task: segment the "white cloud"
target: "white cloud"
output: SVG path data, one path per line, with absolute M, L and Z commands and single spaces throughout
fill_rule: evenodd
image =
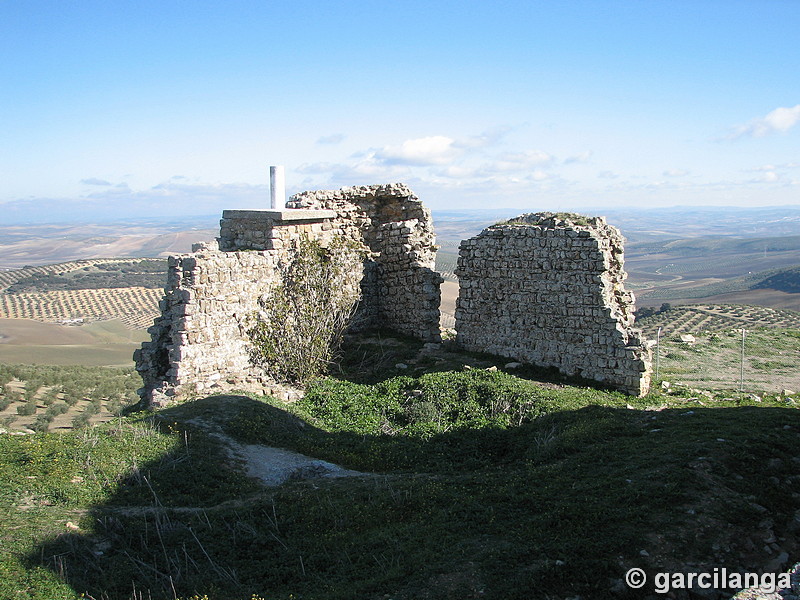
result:
M 480 176 L 478 169 L 470 167 L 450 165 L 435 172 L 436 175 L 449 178 L 462 179 L 474 178 Z
M 800 120 L 800 104 L 793 107 L 780 107 L 773 110 L 763 117 L 754 119 L 747 124 L 736 127 L 728 139 L 736 139 L 747 136 L 750 137 L 764 137 L 771 134 L 780 132 L 785 133 L 795 126 Z
M 554 157 L 546 152 L 538 150 L 505 153 L 474 166 L 462 164 L 450 165 L 434 171 L 434 175 L 445 178 L 460 179 L 485 179 L 490 180 L 501 176 L 515 178 L 519 180 L 529 179 L 534 172 L 536 180 L 541 180 L 550 176 L 542 169 L 554 163 Z
M 760 176 L 752 179 L 747 183 L 772 183 L 777 182 L 781 179 L 781 175 L 773 171 L 766 171 Z
M 598 178 L 605 179 L 616 179 L 620 176 L 616 173 L 608 170 L 604 170 L 606 171 L 599 172 L 597 176 Z
M 770 171 L 783 170 L 794 169 L 800 167 L 800 163 L 788 162 L 789 163 L 777 164 L 768 164 L 757 167 L 751 170 L 758 172 L 761 171 Z
M 523 169 L 545 165 L 554 162 L 554 157 L 548 153 L 540 150 L 531 150 L 527 151 L 510 153 L 505 153 L 499 156 L 497 160 L 492 163 L 492 168 L 503 171 Z
M 398 146 L 388 146 L 370 151 L 367 155 L 371 155 L 376 160 L 386 165 L 431 166 L 447 165 L 458 159 L 483 154 L 486 149 L 496 145 L 511 131 L 512 127 L 502 126 L 486 131 L 480 134 L 457 139 L 442 135 L 435 135 L 407 140 Z
M 339 165 L 333 163 L 323 162 L 318 162 L 316 163 L 304 163 L 292 169 L 296 172 L 303 174 L 318 174 L 330 172 L 336 169 Z
M 489 147 L 495 145 L 513 129 L 507 126 L 501 126 L 489 130 L 478 135 L 469 137 L 454 141 L 453 145 L 457 148 L 470 149 Z
M 745 172 L 756 173 L 759 175 L 746 181 L 748 183 L 759 183 L 788 182 L 791 175 L 791 171 L 797 168 L 800 164 L 791 162 L 780 164 L 767 164 L 743 171 Z
M 374 155 L 377 160 L 389 165 L 409 165 L 426 166 L 447 164 L 463 152 L 463 148 L 458 148 L 455 144 L 455 139 L 439 135 L 407 140 L 399 146 L 388 146 L 376 151 Z
M 325 188 L 362 184 L 365 180 L 386 182 L 395 181 L 411 182 L 415 181 L 447 187 L 495 185 L 524 186 L 559 180 L 550 170 L 557 162 L 554 156 L 543 150 L 529 150 L 497 152 L 495 148 L 509 131 L 511 127 L 499 127 L 477 135 L 458 138 L 442 135 L 437 135 L 408 139 L 399 144 L 367 149 L 350 154 L 347 159 L 337 163 L 321 162 L 305 163 L 294 169 L 297 174 L 305 176 L 302 180 L 302 186 Z M 579 158 L 589 158 L 586 153 Z
M 772 111 L 765 116 L 763 120 L 764 124 L 769 130 L 782 132 L 787 131 L 800 121 L 800 104 L 790 108 L 780 107 Z
M 686 170 L 682 169 L 668 169 L 663 172 L 663 176 L 668 177 L 685 177 L 690 173 Z
M 358 156 L 350 156 L 355 160 L 350 163 L 333 163 L 327 162 L 305 163 L 293 169 L 294 172 L 309 176 L 303 180 L 302 185 L 306 187 L 330 188 L 348 185 L 357 185 L 365 183 L 365 180 L 371 183 L 382 182 L 404 181 L 409 178 L 410 172 L 407 166 L 387 164 L 377 160 L 375 160 L 374 151 L 366 153 L 358 153 Z

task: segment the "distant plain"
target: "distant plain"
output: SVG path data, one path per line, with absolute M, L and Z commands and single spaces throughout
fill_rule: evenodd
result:
M 118 319 L 90 323 L 78 326 L 71 326 L 37 321 L 29 319 L 0 319 L 0 363 L 13 364 L 72 365 L 77 364 L 87 366 L 131 366 L 133 350 L 149 337 L 144 330 L 128 328 Z

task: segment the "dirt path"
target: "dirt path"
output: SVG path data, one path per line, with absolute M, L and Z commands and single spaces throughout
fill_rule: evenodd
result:
M 362 476 L 366 476 L 370 474 L 346 469 L 332 463 L 303 455 L 293 451 L 256 444 L 241 444 L 221 431 L 218 427 L 201 419 L 195 418 L 186 422 L 203 428 L 222 443 L 231 457 L 244 463 L 247 475 L 257 479 L 265 486 L 276 487 L 288 481 L 318 478 L 332 478 Z

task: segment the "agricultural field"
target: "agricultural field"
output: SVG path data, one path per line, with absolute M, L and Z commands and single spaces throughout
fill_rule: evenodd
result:
M 643 318 L 637 318 L 636 327 L 641 329 L 649 339 L 655 339 L 659 327 L 663 336 L 678 334 L 699 334 L 744 329 L 800 329 L 800 312 L 766 307 L 732 304 L 727 305 L 705 304 L 670 306 L 668 310 L 664 310 Z
M 17 270 L 0 272 L 0 287 L 7 293 L 16 294 L 30 292 L 43 292 L 48 291 L 142 287 L 154 289 L 164 288 L 167 264 L 164 259 L 102 259 L 104 260 L 80 261 L 52 265 L 41 267 L 27 267 Z
M 0 319 L 28 319 L 52 323 L 73 324 L 118 319 L 131 329 L 143 329 L 149 326 L 158 314 L 158 302 L 162 296 L 167 262 L 161 259 L 96 259 L 0 272 Z
M 653 344 L 654 370 L 655 378 L 703 389 L 725 389 L 759 393 L 766 391 L 774 393 L 784 390 L 800 390 L 800 312 L 757 306 L 729 305 L 684 305 L 663 310 L 636 322 Z
M 158 302 L 163 295 L 163 291 L 148 288 L 134 287 L 128 288 L 77 290 L 14 294 L 0 294 L 0 319 L 29 319 L 46 322 L 68 324 L 115 319 L 119 319 L 131 329 L 142 329 L 148 327 L 157 315 Z
M 441 249 L 437 252 L 436 259 L 436 270 L 442 275 L 444 282 L 441 287 L 440 322 L 441 326 L 448 329 L 455 328 L 455 306 L 458 295 L 458 280 L 454 273 L 457 263 L 458 256 L 457 251 L 457 246 L 455 246 L 455 252 L 451 252 Z
M 87 323 L 79 326 L 73 326 L 41 322 L 28 319 L 0 319 L 0 363 L 13 364 L 110 366 L 131 367 L 133 351 L 150 338 L 143 329 L 132 329 L 117 319 Z
M 640 295 L 651 304 L 657 300 L 690 299 L 706 298 L 720 295 L 768 289 L 795 295 L 800 289 L 800 268 L 794 266 L 783 269 L 773 269 L 725 279 L 713 278 L 707 278 L 692 280 L 683 277 L 670 279 L 669 283 L 674 284 L 654 288 Z M 707 266 L 695 265 L 697 273 L 706 270 Z M 668 274 L 668 270 L 664 269 L 659 273 Z
M 177 219 L 127 219 L 123 221 L 98 223 L 86 222 L 51 224 L 0 225 L 0 273 L 5 270 L 18 269 L 31 265 L 47 265 L 78 260 L 102 260 L 108 257 L 164 257 L 174 254 L 189 252 L 193 243 L 203 240 L 213 240 L 218 231 L 218 215 L 204 216 L 188 216 Z
M 457 281 L 446 279 L 441 287 L 440 322 L 442 327 L 450 329 L 455 328 L 455 308 L 459 290 Z
M 655 306 L 666 300 L 673 302 L 696 302 L 699 298 L 711 303 L 728 302 L 755 303 L 800 310 L 800 268 L 798 262 L 800 247 L 800 236 L 788 236 L 781 238 L 734 239 L 707 238 L 675 240 L 658 245 L 648 242 L 631 243 L 626 246 L 626 270 L 629 275 L 628 287 L 636 292 L 638 305 Z
M 6 430 L 29 432 L 66 431 L 107 422 L 121 415 L 125 409 L 139 401 L 134 391 L 141 386 L 141 379 L 132 368 L 107 368 L 68 366 L 41 366 L 0 364 L 0 427 Z

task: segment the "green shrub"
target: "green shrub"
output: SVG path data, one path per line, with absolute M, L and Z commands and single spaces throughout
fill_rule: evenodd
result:
M 89 426 L 92 414 L 88 411 L 84 411 L 72 419 L 72 424 L 73 428 L 78 429 L 85 428 Z
M 41 382 L 35 380 L 31 380 L 26 382 L 24 392 L 24 396 L 27 402 L 28 401 L 32 400 L 41 386 Z
M 18 405 L 16 409 L 17 414 L 23 416 L 29 416 L 35 414 L 37 410 L 37 406 L 35 401 L 31 400 L 22 405 Z
M 49 406 L 45 414 L 51 417 L 51 418 L 67 412 L 69 408 L 68 404 L 63 401 L 56 401 Z
M 12 402 L 23 402 L 25 401 L 21 393 L 15 390 L 13 390 L 7 387 L 6 390 L 5 397 Z
M 80 400 L 81 399 L 79 396 L 73 395 L 65 395 L 64 400 L 67 404 L 67 405 L 71 407 L 76 405 Z
M 302 237 L 292 254 L 292 258 L 280 272 L 281 280 L 270 292 L 258 300 L 258 310 L 251 315 L 252 324 L 248 331 L 251 344 L 251 360 L 278 381 L 304 383 L 321 374 L 333 360 L 344 332 L 348 326 L 360 294 L 360 282 L 362 271 L 362 252 L 354 243 L 337 238 L 325 249 L 317 242 Z
M 504 373 L 475 370 L 474 371 L 429 373 L 415 379 L 408 377 L 396 377 L 374 385 L 364 385 L 327 379 L 314 384 L 299 404 L 315 418 L 322 421 L 332 430 L 348 430 L 366 434 L 377 434 L 389 430 L 423 438 L 455 429 L 478 428 L 489 426 L 506 428 L 528 422 L 546 413 L 548 401 L 539 386 Z
M 38 414 L 31 428 L 35 431 L 40 432 L 47 432 L 53 417 L 49 415 L 45 414 Z

